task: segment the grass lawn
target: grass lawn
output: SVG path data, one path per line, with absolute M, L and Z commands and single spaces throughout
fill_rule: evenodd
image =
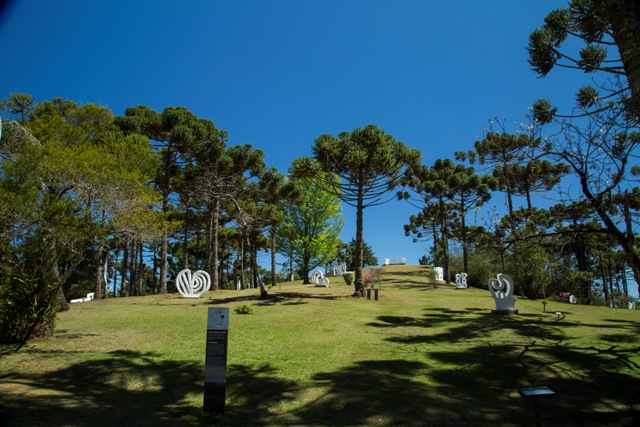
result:
M 518 315 L 492 315 L 495 305 L 489 291 L 471 288 L 462 291 L 443 284 L 434 289 L 427 278 L 432 270 L 417 266 L 385 266 L 380 301 L 351 298 L 352 289 L 339 278 L 331 278 L 331 288 L 318 288 L 298 282 L 286 283 L 269 291 L 272 299 L 260 302 L 258 290 L 209 292 L 200 300 L 181 299 L 179 294 L 111 299 L 72 305 L 72 311 L 59 314 L 55 338 L 26 345 L 19 353 L 0 356 L 0 426 L 304 426 L 309 425 L 370 426 L 518 426 L 535 424 L 533 402 L 519 397 L 517 388 L 545 384 L 557 392 L 555 398 L 539 401 L 543 425 L 580 426 L 640 426 L 640 311 L 564 304 L 551 301 L 544 312 L 542 302 L 520 299 L 517 303 Z M 202 413 L 207 311 L 208 307 L 230 307 L 226 408 L 225 416 Z M 253 315 L 234 314 L 233 308 L 244 303 L 253 306 Z

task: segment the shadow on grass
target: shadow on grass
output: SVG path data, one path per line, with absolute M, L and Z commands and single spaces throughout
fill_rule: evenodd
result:
M 499 316 L 487 313 L 429 309 L 422 318 L 382 316 L 368 325 L 379 328 L 413 328 L 410 332 L 388 336 L 385 340 L 392 344 L 409 346 L 415 351 L 424 351 L 427 358 L 434 361 L 435 368 L 429 373 L 435 385 L 431 395 L 453 397 L 469 417 L 481 425 L 496 423 L 531 423 L 533 403 L 520 398 L 514 393 L 518 388 L 536 385 L 549 385 L 556 393 L 555 399 L 542 402 L 544 423 L 556 425 L 640 425 L 640 406 L 637 396 L 637 388 L 640 381 L 640 349 L 638 336 L 633 343 L 628 344 L 629 335 L 624 328 L 634 331 L 639 325 L 635 322 L 625 322 L 601 327 L 611 330 L 608 341 L 613 341 L 616 336 L 622 337 L 625 344 L 604 342 L 596 337 L 593 345 L 567 334 L 569 328 L 586 326 L 563 319 L 558 320 L 542 315 Z M 442 401 L 441 407 L 454 409 L 452 402 Z
M 8 373 L 0 378 L 1 382 L 16 392 L 2 396 L 4 420 L 0 420 L 0 425 L 13 426 L 33 425 L 44 426 L 88 426 L 95 427 L 120 425 L 135 426 L 162 426 L 190 425 L 189 420 L 197 420 L 201 415 L 201 411 L 186 403 L 186 399 L 193 393 L 203 393 L 203 365 L 192 362 L 165 360 L 158 354 L 127 351 L 115 351 L 102 358 L 71 364 L 63 369 L 32 375 Z
M 550 386 L 556 393 L 556 398 L 540 402 L 544 425 L 640 425 L 640 410 L 637 395 L 640 371 L 637 341 L 629 345 L 610 343 L 581 344 L 567 333 L 568 328 L 584 326 L 542 315 L 497 316 L 472 307 L 466 310 L 427 309 L 422 317 L 380 315 L 368 328 L 387 328 L 390 333 L 381 335 L 381 341 L 400 355 L 386 360 L 368 360 L 366 354 L 348 366 L 334 371 L 323 371 L 319 364 L 310 380 L 300 383 L 287 378 L 287 374 L 268 364 L 235 364 L 228 367 L 227 404 L 225 416 L 202 415 L 203 364 L 190 361 L 164 360 L 160 354 L 119 351 L 70 365 L 55 371 L 31 375 L 8 373 L 0 377 L 4 389 L 13 391 L 1 396 L 0 426 L 160 426 L 265 426 L 370 425 L 403 426 L 443 425 L 456 426 L 533 425 L 533 403 L 517 396 L 517 388 L 542 384 Z M 613 321 L 603 327 L 612 335 L 622 327 L 624 334 L 636 330 L 638 323 Z M 306 405 L 295 401 L 313 395 Z

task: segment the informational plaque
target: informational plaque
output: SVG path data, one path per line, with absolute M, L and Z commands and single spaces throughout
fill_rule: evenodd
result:
M 223 414 L 225 410 L 226 388 L 226 373 L 228 332 L 229 312 L 228 308 L 209 308 L 208 311 L 206 353 L 204 390 L 204 411 Z

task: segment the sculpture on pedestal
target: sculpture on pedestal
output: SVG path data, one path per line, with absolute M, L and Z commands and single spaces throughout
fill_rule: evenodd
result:
M 317 287 L 329 287 L 329 280 L 326 276 L 325 278 L 321 270 L 317 269 L 311 273 L 311 280 L 313 284 Z
M 515 307 L 515 303 L 517 299 L 513 297 L 514 287 L 513 280 L 509 274 L 497 274 L 497 278 L 493 278 L 489 279 L 488 286 L 496 305 L 496 310 L 492 310 L 492 313 L 499 314 L 517 314 L 518 310 Z
M 210 276 L 206 271 L 200 270 L 196 271 L 193 275 L 189 269 L 183 269 L 178 275 L 176 279 L 176 287 L 183 298 L 199 298 L 210 289 L 211 283 Z

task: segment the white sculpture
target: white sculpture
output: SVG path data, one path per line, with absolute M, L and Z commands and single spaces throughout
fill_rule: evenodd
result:
M 95 298 L 95 294 L 93 291 L 92 293 L 88 293 L 85 298 L 74 299 L 70 300 L 70 303 L 78 303 L 90 301 L 94 299 Z
M 636 302 L 629 301 L 628 304 L 628 309 L 633 310 L 637 309 L 636 308 Z
M 209 274 L 205 271 L 201 270 L 196 271 L 193 275 L 189 269 L 183 269 L 178 275 L 176 279 L 176 287 L 183 298 L 199 298 L 210 289 L 211 282 Z
M 406 257 L 400 257 L 398 258 L 385 258 L 384 266 L 385 265 L 402 265 L 406 264 Z
M 466 289 L 467 287 L 467 273 L 463 272 L 464 273 L 460 273 L 456 274 L 456 289 Z
M 513 297 L 514 287 L 513 280 L 509 274 L 497 274 L 497 279 L 493 278 L 489 279 L 488 286 L 496 305 L 496 310 L 493 310 L 493 313 L 503 314 L 510 313 L 516 314 L 519 312 L 515 308 L 515 303 L 517 299 Z
M 311 274 L 311 280 L 313 284 L 317 287 L 329 287 L 329 279 L 323 275 L 322 271 L 318 269 L 315 269 Z
M 440 281 L 444 281 L 443 267 L 434 267 L 435 276 L 435 280 Z
M 335 265 L 332 266 L 331 272 L 332 276 L 341 276 L 345 273 L 347 269 L 346 267 L 346 263 L 343 262 L 343 263 Z
M 577 303 L 577 299 L 574 295 L 570 295 L 569 297 L 569 301 L 571 304 L 575 304 Z

